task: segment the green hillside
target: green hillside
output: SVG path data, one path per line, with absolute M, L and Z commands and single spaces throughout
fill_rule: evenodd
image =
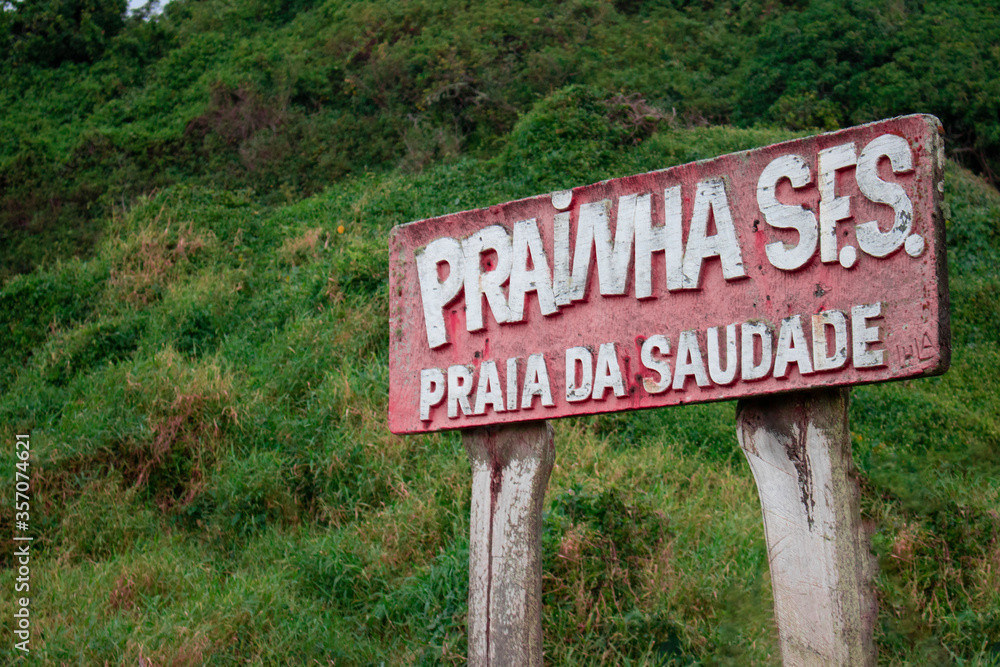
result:
M 879 566 L 877 639 L 880 665 L 1000 665 L 1000 193 L 989 183 L 1000 147 L 997 13 L 988 3 L 868 3 L 492 2 L 172 2 L 161 19 L 113 21 L 121 7 L 66 1 L 1 12 L 6 64 L 0 71 L 0 178 L 3 283 L 0 294 L 0 443 L 30 430 L 32 451 L 32 654 L 26 659 L 5 643 L 0 650 L 28 665 L 464 664 L 470 468 L 457 434 L 397 438 L 387 432 L 387 233 L 394 224 L 756 147 L 823 128 L 905 112 L 933 111 L 950 131 L 945 191 L 953 333 L 953 368 L 942 377 L 856 388 L 852 393 L 851 422 L 855 460 Z M 769 577 L 757 491 L 735 437 L 732 402 L 556 421 L 556 461 L 546 500 L 543 539 L 545 653 L 552 665 L 779 665 Z M 0 498 L 0 534 L 14 534 L 13 492 Z M 14 591 L 14 558 L 0 551 L 0 588 Z M 0 595 L 0 629 L 12 638 L 14 599 Z M 12 481 L 16 452 L 0 447 L 0 471 Z M 77 23 L 44 19 L 44 10 L 82 18 Z
M 457 156 L 494 157 L 517 120 L 539 100 L 570 84 L 591 85 L 607 96 L 648 101 L 632 118 L 634 135 L 659 118 L 685 127 L 715 124 L 831 129 L 913 112 L 933 113 L 943 121 L 952 158 L 993 180 L 1000 171 L 1000 12 L 993 1 L 773 0 L 571 0 L 557 4 L 527 0 L 403 0 L 396 2 L 349 0 L 173 0 L 154 21 L 141 14 L 122 20 L 125 0 L 7 0 L 0 9 L 0 279 L 61 257 L 90 256 L 111 215 L 129 210 L 136 197 L 180 183 L 251 192 L 255 203 L 285 204 L 320 191 L 349 174 L 419 169 Z

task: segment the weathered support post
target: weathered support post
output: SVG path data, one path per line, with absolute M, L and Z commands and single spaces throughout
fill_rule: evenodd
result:
M 851 474 L 851 447 L 848 420 L 849 389 L 821 389 L 738 401 L 737 436 L 755 477 L 762 506 L 780 645 L 785 667 L 875 667 L 873 631 L 876 608 L 873 591 L 875 564 L 869 549 L 869 537 L 861 524 L 858 484 Z
M 541 589 L 541 516 L 544 496 L 555 458 L 552 426 L 546 420 L 521 424 L 470 429 L 463 432 L 463 440 L 472 468 L 468 634 L 468 664 L 474 667 L 515 665 L 533 667 L 542 665 Z

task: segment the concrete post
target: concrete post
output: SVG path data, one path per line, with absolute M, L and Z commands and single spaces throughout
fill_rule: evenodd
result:
M 472 488 L 470 538 L 470 579 L 468 625 L 468 663 L 471 667 L 510 666 L 542 667 L 541 590 L 541 519 L 543 499 L 555 458 L 552 426 L 546 420 L 506 426 L 485 427 L 463 431 L 463 441 L 471 463 L 473 479 Z
M 858 486 L 851 474 L 851 449 L 848 416 L 849 389 L 822 389 L 738 401 L 737 413 L 737 437 L 753 471 L 762 506 L 780 644 L 784 667 L 875 667 L 873 634 L 876 606 L 873 593 L 874 560 L 869 549 L 870 541 L 861 524 Z

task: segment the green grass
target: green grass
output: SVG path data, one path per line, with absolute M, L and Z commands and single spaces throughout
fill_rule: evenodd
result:
M 540 102 L 513 131 L 511 141 L 491 159 L 462 158 L 415 174 L 400 170 L 351 176 L 316 196 L 285 206 L 263 207 L 248 193 L 179 185 L 143 198 L 113 219 L 95 258 L 65 261 L 8 281 L 0 291 L 4 359 L 0 368 L 0 442 L 30 430 L 33 455 L 32 655 L 24 664 L 228 665 L 233 664 L 464 664 L 470 469 L 457 434 L 395 437 L 387 431 L 387 232 L 398 223 L 760 145 L 791 136 L 790 132 L 728 128 L 662 129 L 637 144 L 614 132 L 614 115 L 576 88 Z M 726 403 L 555 421 L 557 459 L 545 503 L 543 550 L 545 652 L 552 665 L 778 665 L 779 659 L 759 501 L 733 430 L 734 404 Z M 939 378 L 859 388 L 852 393 L 851 423 L 865 519 L 874 527 L 873 550 L 879 559 L 877 639 L 880 665 L 1000 665 L 1000 305 L 1000 194 L 966 170 L 949 165 L 946 183 L 954 337 L 953 369 Z M 551 118 L 577 114 L 568 121 L 611 130 L 553 143 Z M 0 629 L 11 638 L 13 599 L 1 596 Z M 0 588 L 13 590 L 13 560 L 3 551 Z M 3 496 L 0 532 L 13 532 L 12 497 Z M 15 455 L 3 447 L 0 468 L 10 478 Z

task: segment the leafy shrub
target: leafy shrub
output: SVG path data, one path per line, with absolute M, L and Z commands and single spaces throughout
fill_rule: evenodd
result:
M 536 192 L 584 183 L 593 179 L 593 174 L 605 172 L 617 159 L 618 154 L 627 146 L 632 146 L 649 137 L 665 117 L 660 111 L 650 107 L 642 97 L 603 96 L 591 88 L 574 85 L 559 90 L 539 101 L 519 120 L 510 133 L 507 145 L 500 157 L 502 170 Z
M 958 158 L 995 180 L 1000 171 L 1000 139 L 996 121 L 1000 107 L 1000 84 L 992 74 L 1000 57 L 991 45 L 1000 27 L 1000 13 L 979 3 L 925 2 L 918 6 L 864 1 L 846 3 L 824 0 L 774 13 L 751 40 L 752 54 L 743 62 L 743 83 L 737 86 L 734 120 L 750 123 L 762 118 L 797 128 L 846 125 L 919 111 L 939 115 Z
M 62 257 L 91 255 L 105 227 L 103 217 L 153 190 L 180 183 L 250 191 L 257 205 L 280 205 L 316 193 L 349 175 L 402 167 L 417 172 L 440 160 L 498 155 L 516 125 L 513 154 L 520 155 L 551 118 L 558 115 L 567 125 L 537 146 L 549 167 L 569 167 L 562 188 L 629 142 L 643 140 L 661 119 L 685 126 L 778 124 L 795 129 L 835 127 L 920 110 L 942 117 L 953 155 L 992 179 L 1000 169 L 996 51 L 997 12 L 985 3 L 935 1 L 915 4 L 750 1 L 701 3 L 574 0 L 557 4 L 488 1 L 466 6 L 440 0 L 401 3 L 294 0 L 173 0 L 161 15 L 122 18 L 123 0 L 30 0 L 0 14 L 0 39 L 12 44 L 1 70 L 0 163 L 0 279 Z M 575 121 L 564 90 L 570 85 L 588 89 Z M 574 156 L 557 141 L 577 132 L 591 147 Z M 604 101 L 611 134 L 600 136 L 597 101 Z M 541 184 L 539 168 L 529 167 L 529 182 Z M 533 105 L 553 95 L 547 112 Z M 25 60 L 29 50 L 45 62 Z
M 5 50 L 8 60 L 46 66 L 56 66 L 64 62 L 92 62 L 103 54 L 108 44 L 125 26 L 125 14 L 128 3 L 124 0 L 25 0 L 13 4 L 12 10 L 3 6 L 4 20 L 0 25 L 4 30 L 0 35 L 0 39 L 6 38 Z

